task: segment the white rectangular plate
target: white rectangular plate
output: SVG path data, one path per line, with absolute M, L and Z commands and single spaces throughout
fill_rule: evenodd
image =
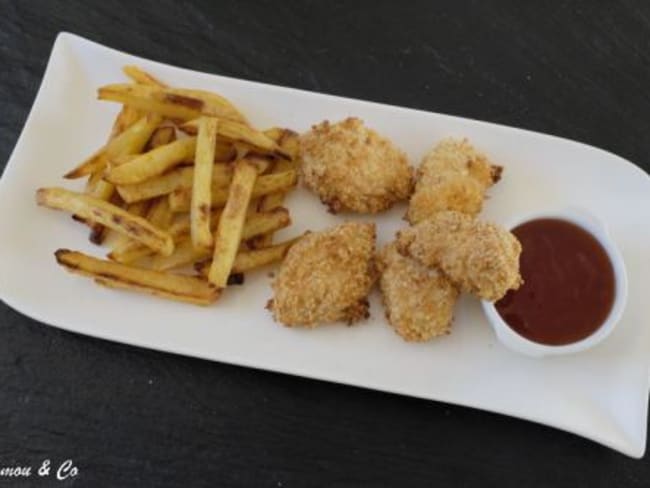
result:
M 153 349 L 469 406 L 535 421 L 579 434 L 636 458 L 645 451 L 648 384 L 650 288 L 650 179 L 637 167 L 610 153 L 568 140 L 472 120 L 283 88 L 181 69 L 124 54 L 70 34 L 61 34 L 57 39 L 37 98 L 0 183 L 0 297 L 15 309 L 42 322 L 76 332 Z M 37 207 L 33 201 L 36 187 L 62 185 L 81 188 L 62 181 L 62 174 L 104 143 L 118 107 L 113 103 L 96 101 L 97 86 L 122 80 L 121 66 L 136 63 L 171 85 L 217 90 L 235 102 L 258 128 L 280 125 L 302 131 L 318 121 L 355 115 L 402 147 L 415 164 L 436 141 L 447 136 L 466 137 L 505 168 L 504 179 L 493 188 L 483 216 L 498 222 L 528 213 L 570 204 L 586 207 L 606 221 L 628 264 L 630 295 L 624 317 L 612 336 L 597 348 L 568 357 L 529 359 L 505 350 L 496 340 L 476 300 L 464 296 L 457 306 L 452 335 L 426 344 L 406 344 L 388 327 L 376 293 L 371 297 L 371 319 L 351 328 L 338 323 L 313 330 L 289 329 L 274 323 L 264 307 L 270 294 L 268 271 L 248 276 L 245 287 L 229 289 L 216 306 L 203 308 L 97 287 L 89 280 L 68 274 L 54 263 L 53 251 L 58 248 L 78 249 L 100 255 L 106 251 L 89 245 L 86 229 L 64 214 Z M 287 202 L 296 224 L 285 235 L 324 228 L 344 219 L 329 214 L 316 198 L 298 189 Z M 388 241 L 403 223 L 403 206 L 382 215 L 353 218 L 377 221 L 379 244 Z

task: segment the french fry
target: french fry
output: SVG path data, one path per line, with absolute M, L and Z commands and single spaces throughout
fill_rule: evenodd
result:
M 156 227 L 164 230 L 168 229 L 173 219 L 173 213 L 170 211 L 167 198 L 157 198 L 151 205 L 147 213 L 147 220 Z
M 154 256 L 151 261 L 151 268 L 158 271 L 164 271 L 188 265 L 200 260 L 207 258 L 211 255 L 211 249 L 199 248 L 195 247 L 190 239 L 186 238 L 175 245 L 175 250 L 172 255 L 163 257 L 158 255 Z
M 200 90 L 177 89 L 165 88 L 140 84 L 112 84 L 98 88 L 98 99 L 113 101 L 129 105 L 141 111 L 155 113 L 173 119 L 189 120 L 204 115 L 246 123 L 245 118 L 228 100 L 214 93 Z
M 148 210 L 149 206 L 149 202 L 145 201 L 141 201 L 131 204 L 127 204 L 125 208 L 126 212 L 134 216 L 140 217 L 144 217 Z M 119 234 L 115 240 L 112 244 L 114 249 L 131 241 L 127 235 L 123 234 Z
M 246 252 L 239 253 L 236 258 L 231 273 L 241 273 L 267 265 L 276 262 L 281 261 L 286 255 L 287 251 L 301 238 L 299 237 L 275 245 Z
M 155 129 L 145 147 L 150 150 L 161 145 L 169 143 L 175 140 L 175 128 L 171 126 L 166 126 Z M 140 118 L 140 113 L 136 110 L 128 106 L 123 106 L 122 110 L 118 116 L 112 130 L 120 133 L 134 123 Z M 101 245 L 106 235 L 106 228 L 100 224 L 92 222 L 91 226 L 90 241 Z M 103 181 L 102 195 L 94 195 L 104 200 L 109 201 L 114 192 L 113 184 Z M 134 155 L 127 155 L 123 156 L 119 156 L 112 160 L 113 163 L 118 164 L 117 158 L 130 158 Z M 103 177 L 103 171 L 99 171 L 91 175 L 91 179 L 96 176 Z M 92 195 L 91 191 L 86 192 Z M 114 137 L 112 133 L 111 138 Z
M 152 255 L 151 249 L 136 241 L 129 241 L 111 251 L 107 256 L 110 259 L 117 262 L 125 264 L 130 264 L 135 262 L 142 258 Z
M 272 139 L 267 136 L 262 132 L 256 130 L 245 124 L 230 120 L 220 120 L 218 137 L 237 143 L 243 143 L 251 146 L 258 152 L 279 156 L 285 158 L 290 158 L 289 154 L 284 150 Z M 195 136 L 198 132 L 199 119 L 193 119 L 180 125 L 179 129 L 188 134 Z
M 136 66 L 132 65 L 127 65 L 122 68 L 123 72 L 136 83 L 145 85 L 149 85 L 158 87 L 162 88 L 166 88 L 166 85 L 151 75 L 140 68 Z
M 176 168 L 167 172 L 162 175 L 152 178 L 141 183 L 130 185 L 121 185 L 116 188 L 118 192 L 125 202 L 130 203 L 159 196 L 166 195 L 179 188 L 190 189 L 194 176 L 194 166 Z M 216 187 L 224 187 L 228 185 L 232 178 L 232 170 L 229 165 L 221 163 L 215 163 L 211 172 L 212 185 Z
M 222 139 L 217 139 L 215 150 L 215 163 L 220 162 L 233 162 L 236 158 L 236 150 L 232 142 Z
M 169 230 L 170 236 L 171 234 L 174 239 L 176 243 L 182 238 L 189 236 L 191 227 L 191 222 L 189 214 L 184 214 L 179 217 L 175 219 L 173 223 L 170 225 Z M 216 225 L 221 214 L 221 209 L 213 209 L 211 212 L 211 225 Z
M 232 266 L 231 274 L 242 273 L 268 265 L 283 260 L 291 246 L 300 240 L 301 236 L 264 248 L 248 251 L 239 251 Z M 211 265 L 211 260 L 205 260 L 199 262 L 194 266 L 196 271 L 206 278 Z
M 168 144 L 176 140 L 176 132 L 174 126 L 161 126 L 156 129 L 151 136 L 145 147 L 145 153 L 160 146 Z
M 105 178 L 113 184 L 122 185 L 140 183 L 150 178 L 160 175 L 170 168 L 191 157 L 193 157 L 196 144 L 196 138 L 192 138 L 180 139 L 166 145 L 158 147 L 133 159 L 130 161 L 115 167 L 111 168 Z
M 276 192 L 281 191 L 287 191 L 297 183 L 297 173 L 294 169 L 283 173 L 263 175 L 258 178 L 253 189 L 252 198 L 256 198 Z M 169 199 L 170 207 L 173 212 L 185 212 L 189 211 L 191 202 L 191 192 L 188 188 L 180 187 L 169 193 Z M 213 207 L 219 207 L 225 205 L 228 198 L 228 190 L 220 186 L 213 185 L 211 192 L 211 203 Z
M 283 260 L 289 250 L 294 244 L 300 240 L 301 236 L 271 246 L 250 251 L 239 251 L 232 267 L 231 274 L 243 273 L 275 263 Z M 202 276 L 207 277 L 213 260 L 204 260 L 198 262 L 194 265 L 194 269 Z
M 173 238 L 167 233 L 153 226 L 143 218 L 135 216 L 112 204 L 94 197 L 59 188 L 40 188 L 36 194 L 36 200 L 39 205 L 55 209 L 68 211 L 83 218 L 92 220 L 142 243 L 148 247 L 165 255 L 172 254 L 174 247 Z
M 110 229 L 117 233 L 107 260 L 95 258 L 78 252 L 61 249 L 55 253 L 58 262 L 70 271 L 93 278 L 97 284 L 111 288 L 142 292 L 166 298 L 205 305 L 216 301 L 225 285 L 244 284 L 244 272 L 282 259 L 297 238 L 272 246 L 273 233 L 291 223 L 288 210 L 282 207 L 285 195 L 297 181 L 298 134 L 278 126 L 261 132 L 252 128 L 238 109 L 223 96 L 203 90 L 170 87 L 137 66 L 126 66 L 122 69 L 131 82 L 106 85 L 98 89 L 98 99 L 122 103 L 107 142 L 88 158 L 65 175 L 67 179 L 89 177 L 84 194 L 60 188 L 41 188 L 35 193 L 38 205 L 69 212 L 91 228 L 91 241 L 101 243 Z M 206 277 L 169 274 L 166 270 L 193 264 Z M 177 139 L 178 129 L 188 135 Z
M 124 105 L 118 114 L 115 120 L 109 137 L 109 141 L 113 139 L 130 127 L 143 117 L 142 113 L 130 106 Z
M 210 226 L 212 172 L 214 161 L 215 148 L 218 128 L 218 120 L 214 118 L 202 117 L 199 121 L 199 129 L 197 137 L 190 213 L 191 225 L 191 239 L 194 247 L 209 249 L 213 242 Z
M 203 306 L 208 306 L 218 300 L 220 292 L 213 292 L 209 289 L 205 290 L 197 290 L 196 295 L 184 294 L 180 292 L 172 292 L 148 286 L 140 285 L 129 282 L 105 278 L 94 278 L 96 284 L 107 288 L 130 291 L 147 294 L 161 298 L 167 299 Z M 176 275 L 171 275 L 175 278 L 187 278 L 196 279 L 196 277 Z M 175 282 L 168 286 L 178 286 Z M 205 282 L 204 280 L 198 280 Z
M 114 195 L 115 186 L 113 185 L 102 178 L 100 178 L 97 182 L 87 193 L 93 197 L 104 201 L 109 202 Z M 104 241 L 107 234 L 107 230 L 105 226 L 91 219 L 87 219 L 86 221 L 90 228 L 89 240 L 96 245 L 101 245 Z
M 185 232 L 178 232 L 174 253 L 169 256 L 155 256 L 151 262 L 152 269 L 161 270 L 166 270 L 194 263 L 198 261 L 210 257 L 212 253 L 212 249 L 201 248 L 197 248 L 193 246 L 191 239 L 187 237 L 187 231 Z M 245 220 L 240 240 L 244 241 L 264 233 L 274 231 L 288 226 L 291 222 L 287 209 L 277 209 L 277 211 L 271 212 L 264 214 L 255 214 Z M 218 216 L 213 222 L 213 227 L 217 226 L 219 219 Z
M 135 267 L 95 258 L 82 253 L 63 249 L 58 249 L 55 254 L 57 262 L 71 272 L 85 276 L 95 278 L 98 283 L 109 287 L 132 290 L 181 301 L 202 305 L 207 305 L 216 301 L 220 293 L 219 289 L 213 286 L 208 282 L 197 277 L 169 274 Z
M 140 154 L 129 154 L 127 155 L 123 155 L 112 158 L 108 161 L 107 167 L 103 174 L 105 174 L 111 170 L 115 167 L 120 166 L 127 163 L 132 161 L 136 158 L 140 156 Z
M 291 160 L 297 160 L 299 149 L 299 137 L 298 133 L 286 128 L 273 127 L 264 131 L 265 135 L 275 141 L 285 152 L 289 156 Z
M 282 206 L 286 195 L 286 191 L 278 191 L 261 197 L 258 206 L 258 211 L 263 212 L 268 211 Z M 271 245 L 273 240 L 273 233 L 269 233 L 256 238 L 252 244 L 255 248 L 263 248 Z M 291 170 L 294 166 L 293 162 L 286 160 L 279 160 L 274 163 L 273 172 L 276 173 L 280 173 Z
M 147 256 L 151 254 L 151 250 L 137 241 L 131 240 L 121 242 L 114 246 L 108 257 L 116 261 L 124 263 L 130 263 Z M 150 205 L 146 218 L 150 224 L 160 229 L 165 230 L 169 227 L 172 221 L 173 215 L 169 209 L 167 198 L 158 198 Z
M 106 201 L 110 201 L 112 195 L 115 187 L 104 179 L 100 179 L 96 185 L 89 194 L 91 196 L 98 199 Z
M 272 127 L 263 131 L 264 135 L 265 135 L 274 141 L 274 142 L 279 143 L 283 135 L 284 129 L 280 127 Z
M 96 191 L 97 191 L 103 177 L 103 172 L 98 172 L 90 175 L 86 183 L 85 189 L 85 193 L 91 195 Z M 77 216 L 73 214 L 73 219 L 84 223 L 92 227 L 92 221 L 88 221 Z
M 286 208 L 277 208 L 272 211 L 263 213 L 255 213 L 247 217 L 244 226 L 241 237 L 242 241 L 248 240 L 256 236 L 284 228 L 291 224 L 291 220 L 289 212 Z M 217 222 L 214 223 L 216 228 Z
M 108 254 L 109 259 L 126 264 L 135 262 L 144 257 L 150 256 L 154 253 L 147 247 L 138 242 L 132 241 L 129 244 L 114 250 Z M 189 236 L 191 224 L 188 213 L 175 220 L 165 228 L 175 243 L 175 247 Z M 215 227 L 220 215 L 220 210 L 212 210 L 212 218 Z M 169 209 L 168 199 L 161 197 L 161 200 L 168 202 L 166 207 L 171 221 L 174 215 Z
M 221 215 L 215 235 L 214 243 L 213 261 L 208 276 L 208 280 L 217 287 L 222 288 L 226 287 L 229 275 L 240 243 L 247 210 L 252 194 L 253 189 L 259 170 L 255 163 L 248 159 L 241 159 L 236 162 L 232 182 L 230 186 L 227 202 Z
M 176 189 L 182 187 L 190 187 L 193 176 L 193 167 L 180 167 L 169 171 L 159 176 L 147 180 L 141 183 L 126 185 L 117 185 L 117 191 L 126 203 L 131 203 L 169 194 Z
M 159 115 L 147 115 L 139 120 L 134 124 L 111 140 L 107 144 L 78 166 L 64 175 L 65 178 L 72 179 L 86 176 L 99 171 L 103 171 L 110 159 L 121 155 L 132 154 L 140 152 L 147 142 L 155 129 L 161 123 L 162 119 Z

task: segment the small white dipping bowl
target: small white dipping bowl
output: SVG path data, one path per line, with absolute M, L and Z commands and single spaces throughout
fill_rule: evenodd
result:
M 624 262 L 618 249 L 614 243 L 604 222 L 592 214 L 585 210 L 577 208 L 568 208 L 560 211 L 551 211 L 530 215 L 510 223 L 509 229 L 534 219 L 551 218 L 565 220 L 577 225 L 592 234 L 604 248 L 612 264 L 615 281 L 615 293 L 614 302 L 608 316 L 601 326 L 589 336 L 579 341 L 564 345 L 550 345 L 538 343 L 525 338 L 510 327 L 499 314 L 493 302 L 481 301 L 484 311 L 495 332 L 498 339 L 501 343 L 510 349 L 528 356 L 537 357 L 574 353 L 586 350 L 596 345 L 605 339 L 611 333 L 622 316 L 627 300 L 627 276 Z

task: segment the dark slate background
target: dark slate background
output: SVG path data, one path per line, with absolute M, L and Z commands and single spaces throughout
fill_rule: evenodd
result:
M 241 486 L 272 487 L 434 486 L 601 487 L 650 485 L 650 462 L 636 461 L 572 435 L 530 423 L 463 408 L 174 356 L 77 336 L 40 325 L 0 304 L 0 467 L 15 463 L 36 465 L 46 457 L 57 463 L 71 457 L 82 472 L 73 483 L 56 483 L 61 486 L 215 487 Z M 248 79 L 476 118 L 561 135 L 608 149 L 649 169 L 650 134 L 650 1 L 442 2 L 295 2 L 65 1 L 0 1 L 0 165 L 7 160 L 32 103 L 57 32 L 67 30 L 128 52 L 176 65 Z M 21 483 L 0 478 L 0 486 L 48 486 L 55 483 L 33 478 Z

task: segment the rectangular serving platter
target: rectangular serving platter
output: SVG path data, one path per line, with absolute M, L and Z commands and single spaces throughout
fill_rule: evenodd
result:
M 581 435 L 633 457 L 641 457 L 645 451 L 648 390 L 650 300 L 645 296 L 650 284 L 650 177 L 636 166 L 606 151 L 557 137 L 456 117 L 267 85 L 183 69 L 132 56 L 64 32 L 56 40 L 38 95 L 0 182 L 0 297 L 10 306 L 38 321 L 74 332 L 133 345 L 212 360 L 473 407 L 538 422 Z M 285 126 L 301 132 L 323 119 L 335 121 L 354 114 L 405 150 L 415 166 L 430 147 L 443 137 L 466 137 L 505 169 L 503 180 L 492 189 L 482 217 L 504 223 L 518 216 L 568 206 L 582 206 L 604 219 L 624 257 L 629 276 L 629 301 L 622 320 L 612 335 L 599 347 L 571 356 L 530 359 L 508 351 L 497 342 L 475 298 L 464 297 L 458 302 L 451 336 L 421 344 L 404 343 L 388 325 L 376 290 L 371 297 L 371 319 L 351 327 L 336 323 L 312 330 L 290 329 L 274 323 L 264 305 L 271 296 L 269 269 L 248 275 L 246 285 L 228 290 L 216 305 L 204 308 L 94 286 L 91 281 L 67 273 L 57 266 L 52 253 L 59 248 L 77 249 L 101 256 L 107 251 L 87 243 L 87 230 L 64 214 L 36 207 L 33 192 L 41 186 L 64 186 L 80 190 L 82 183 L 64 181 L 61 176 L 104 142 L 119 106 L 95 100 L 98 86 L 125 80 L 120 67 L 136 63 L 170 85 L 215 90 L 233 101 L 256 127 Z M 377 216 L 331 216 L 314 196 L 299 188 L 286 201 L 295 224 L 281 235 L 296 235 L 308 229 L 317 230 L 348 220 L 376 221 L 379 245 L 388 241 L 403 225 L 404 205 Z

